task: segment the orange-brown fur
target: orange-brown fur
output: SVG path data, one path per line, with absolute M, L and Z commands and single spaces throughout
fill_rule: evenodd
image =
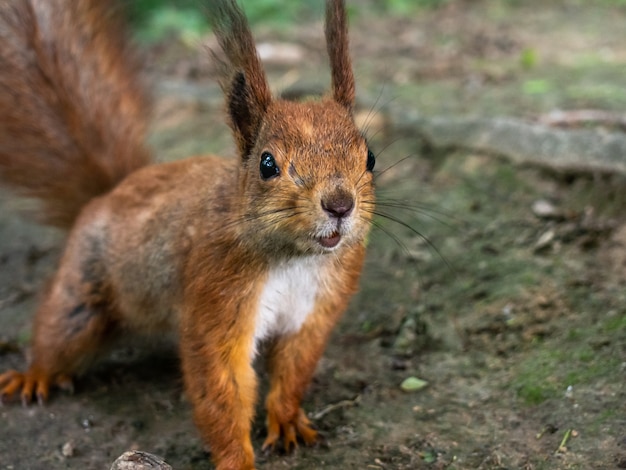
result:
M 284 448 L 293 449 L 299 437 L 309 445 L 319 437 L 299 406 L 329 336 L 357 287 L 373 205 L 373 182 L 366 143 L 353 121 L 354 87 L 349 57 L 343 0 L 327 0 L 327 34 L 333 79 L 331 97 L 299 103 L 272 99 L 245 17 L 232 0 L 209 2 L 208 9 L 226 57 L 223 62 L 227 115 L 240 152 L 238 161 L 208 156 L 146 166 L 149 156 L 143 145 L 147 106 L 139 87 L 138 68 L 131 49 L 119 37 L 120 20 L 97 0 L 63 0 L 52 15 L 44 0 L 14 0 L 0 5 L 0 158 L 0 180 L 43 201 L 42 215 L 48 222 L 71 227 L 62 259 L 35 317 L 31 364 L 26 372 L 9 371 L 0 375 L 0 396 L 21 395 L 24 401 L 47 399 L 51 385 L 70 386 L 71 376 L 83 370 L 119 330 L 149 333 L 178 330 L 185 386 L 194 410 L 194 419 L 218 469 L 252 469 L 255 464 L 250 432 L 256 398 L 256 376 L 252 365 L 258 341 L 267 341 L 270 390 L 266 401 L 268 434 L 263 448 L 274 449 L 282 437 Z M 275 325 L 270 337 L 259 337 L 260 296 L 268 289 L 270 273 L 280 272 L 284 264 L 310 260 L 320 279 L 313 302 L 301 324 Z M 281 173 L 275 178 L 260 177 L 259 160 L 269 151 Z M 14 95 L 39 112 L 34 116 L 10 107 Z M 77 64 L 68 67 L 56 60 L 71 52 Z
M 144 144 L 150 104 L 143 85 L 138 78 L 140 66 L 135 53 L 129 46 L 119 17 L 108 2 L 63 1 L 53 2 L 42 0 L 16 1 L 3 1 L 0 7 L 0 125 L 0 178 L 24 195 L 39 198 L 43 205 L 40 215 L 44 222 L 69 228 L 84 204 L 95 196 L 105 192 L 134 170 L 148 163 L 150 158 Z

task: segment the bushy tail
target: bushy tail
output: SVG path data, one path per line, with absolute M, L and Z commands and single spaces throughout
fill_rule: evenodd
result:
M 144 143 L 149 115 L 149 101 L 140 77 L 140 64 L 129 42 L 120 13 L 111 0 L 1 0 L 0 5 L 0 181 L 23 195 L 40 199 L 42 203 L 41 217 L 45 223 L 69 228 L 84 204 L 93 198 L 108 191 L 127 175 L 150 161 L 150 155 Z

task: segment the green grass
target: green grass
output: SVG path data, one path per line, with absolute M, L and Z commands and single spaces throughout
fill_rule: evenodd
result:
M 172 36 L 177 38 L 186 44 L 192 45 L 198 42 L 205 33 L 209 32 L 209 26 L 205 19 L 198 11 L 191 8 L 182 8 L 162 7 L 154 10 L 137 20 L 136 29 L 136 34 L 140 41 L 150 43 L 157 42 Z
M 154 42 L 173 36 L 181 39 L 185 42 L 197 40 L 210 29 L 202 7 L 202 2 L 198 0 L 136 0 L 128 4 L 129 15 L 136 29 L 137 35 L 141 41 Z M 297 2 L 286 2 L 282 0 L 239 0 L 251 24 L 266 24 L 272 26 L 296 25 L 308 21 L 319 21 L 323 17 L 324 5 L 323 0 L 301 0 Z M 362 11 L 398 16 L 410 14 L 422 8 L 436 7 L 454 0 L 369 0 L 365 2 L 348 1 L 347 7 L 350 16 L 357 16 Z
M 195 0 L 137 0 L 129 5 L 129 14 L 139 39 L 146 42 L 155 42 L 168 37 L 176 37 L 185 42 L 196 41 L 210 30 L 206 15 L 202 7 L 202 2 Z M 303 0 L 299 2 L 286 2 L 278 0 L 244 0 L 240 1 L 251 24 L 266 23 L 277 25 L 293 24 L 301 22 L 303 18 L 310 18 L 322 11 L 322 5 L 319 0 Z
M 611 333 L 626 332 L 626 315 L 622 314 L 618 314 L 603 322 L 602 327 L 602 331 L 606 333 Z
M 597 336 L 599 332 L 614 328 L 617 322 L 612 318 L 602 322 L 594 328 L 572 330 L 566 335 L 567 343 L 558 342 L 554 345 L 537 341 L 534 352 L 524 360 L 519 369 L 512 384 L 520 400 L 529 405 L 537 405 L 549 399 L 563 396 L 568 386 L 592 386 L 596 383 L 607 381 L 611 382 L 619 380 L 620 368 L 620 359 L 607 350 L 597 350 L 588 343 L 590 339 Z

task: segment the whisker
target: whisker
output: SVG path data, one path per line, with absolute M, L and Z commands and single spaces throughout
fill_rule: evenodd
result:
M 406 140 L 408 140 L 408 137 L 402 136 L 398 136 L 384 145 L 384 146 L 378 153 L 379 156 L 383 156 L 383 154 L 387 151 L 394 145 L 399 142 Z
M 414 205 L 401 201 L 393 201 L 379 200 L 374 204 L 378 207 L 402 210 L 408 211 L 420 215 L 424 216 L 445 226 L 448 228 L 456 230 L 458 224 L 463 224 L 466 222 L 457 217 L 432 207 L 418 204 Z M 373 203 L 373 201 L 363 201 L 366 202 Z
M 377 96 L 374 102 L 370 108 L 366 117 L 363 128 L 362 133 L 369 138 L 374 137 L 368 135 L 370 127 L 374 116 L 378 113 L 377 108 L 384 92 L 386 84 L 383 83 Z M 389 99 L 383 104 L 378 108 L 381 109 L 389 104 L 397 98 L 393 97 Z
M 374 173 L 374 178 L 376 179 L 378 178 L 388 171 L 392 169 L 398 165 L 404 162 L 410 158 L 414 157 L 414 154 L 409 154 L 387 167 L 382 170 L 376 171 Z
M 235 227 L 241 224 L 252 222 L 271 216 L 277 217 L 276 222 L 280 222 L 297 216 L 306 214 L 308 211 L 302 209 L 298 210 L 296 206 L 288 206 L 269 210 L 253 214 L 245 214 L 220 226 L 206 235 L 210 236 L 214 233 L 218 233 L 226 229 Z
M 366 170 L 364 170 L 359 177 L 356 183 L 355 184 L 357 191 L 358 192 L 365 187 L 366 184 L 369 184 L 366 182 L 362 185 L 360 185 L 362 178 L 369 172 Z
M 375 220 L 371 220 L 372 226 L 381 231 L 386 235 L 390 237 L 402 250 L 407 255 L 410 253 L 407 246 L 392 232 L 388 230 L 381 224 Z
M 440 251 L 437 247 L 429 238 L 407 223 L 396 217 L 390 214 L 387 214 L 373 209 L 370 213 L 386 219 L 396 223 L 407 229 L 416 235 L 427 244 L 430 248 L 436 252 L 438 256 L 442 259 L 451 272 L 456 273 L 456 272 L 452 265 Z

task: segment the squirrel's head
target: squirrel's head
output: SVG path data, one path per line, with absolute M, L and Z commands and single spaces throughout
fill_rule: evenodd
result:
M 317 100 L 294 102 L 273 98 L 244 15 L 234 0 L 213 3 L 212 11 L 217 38 L 226 56 L 222 86 L 225 93 L 229 122 L 236 140 L 241 160 L 240 182 L 244 208 L 242 213 L 246 235 L 266 244 L 270 251 L 294 251 L 302 253 L 321 253 L 363 242 L 369 229 L 374 203 L 373 169 L 375 158 L 363 136 L 354 123 L 353 112 L 355 97 L 354 79 L 348 50 L 347 21 L 343 0 L 327 0 L 325 33 L 331 68 L 332 80 L 331 96 Z

